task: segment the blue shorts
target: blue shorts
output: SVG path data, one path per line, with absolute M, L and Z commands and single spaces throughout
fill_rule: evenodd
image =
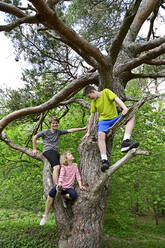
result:
M 110 120 L 104 120 L 98 121 L 98 133 L 101 132 L 105 132 L 106 133 L 110 127 L 114 125 L 117 121 L 118 120 L 119 120 L 121 116 L 117 116 L 119 117 L 116 117 Z

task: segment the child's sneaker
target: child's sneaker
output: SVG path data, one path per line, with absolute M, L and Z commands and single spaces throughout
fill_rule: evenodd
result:
M 105 172 L 105 170 L 109 169 L 110 165 L 108 160 L 105 159 L 100 162 L 102 162 L 101 169 L 102 172 Z
M 44 214 L 40 222 L 41 227 L 43 224 L 44 226 L 47 221 L 50 214 L 46 215 Z
M 139 142 L 132 142 L 128 139 L 127 139 L 123 141 L 121 145 L 121 152 L 126 152 L 132 149 L 133 148 L 137 148 L 139 146 Z

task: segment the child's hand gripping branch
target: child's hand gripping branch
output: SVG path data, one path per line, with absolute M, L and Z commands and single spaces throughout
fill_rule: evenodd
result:
M 106 141 L 106 135 L 109 128 L 115 124 L 115 122 L 122 116 L 119 116 L 117 110 L 116 106 L 115 102 L 116 103 L 123 109 L 122 114 L 125 115 L 128 111 L 128 109 L 122 100 L 114 93 L 110 90 L 109 89 L 105 89 L 101 92 L 97 91 L 94 87 L 89 85 L 85 87 L 84 92 L 84 96 L 88 97 L 91 101 L 91 112 L 89 120 L 88 128 L 87 132 L 83 138 L 84 139 L 89 137 L 91 130 L 92 125 L 94 120 L 94 116 L 97 111 L 99 113 L 98 130 L 98 144 L 100 152 L 101 158 L 101 169 L 103 172 L 109 168 L 110 164 L 107 157 L 106 144 L 105 139 Z M 133 129 L 135 121 L 135 114 L 127 123 L 125 128 L 125 132 L 122 144 L 121 145 L 121 150 L 122 152 L 126 152 L 133 148 L 137 148 L 139 146 L 139 142 L 131 142 L 130 139 Z

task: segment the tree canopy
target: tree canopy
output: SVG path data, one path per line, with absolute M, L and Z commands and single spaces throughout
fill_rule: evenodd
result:
M 30 118 L 36 122 L 30 137 L 38 130 L 48 112 L 55 113 L 61 117 L 66 114 L 71 103 L 81 104 L 84 108 L 79 108 L 83 119 L 89 108 L 89 104 L 82 96 L 82 87 L 93 83 L 100 90 L 108 88 L 115 92 L 123 101 L 134 101 L 138 103 L 130 109 L 129 115 L 123 118 L 128 119 L 144 103 L 156 96 L 148 96 L 148 83 L 154 83 L 155 89 L 165 76 L 164 70 L 165 36 L 158 35 L 155 25 L 157 20 L 163 20 L 165 0 L 114 0 L 101 1 L 89 0 L 85 1 L 51 0 L 46 1 L 42 0 L 16 1 L 6 1 L 0 2 L 0 9 L 6 16 L 6 24 L 0 25 L 0 30 L 12 39 L 16 52 L 16 61 L 23 57 L 32 68 L 23 70 L 23 78 L 26 87 L 19 91 L 8 91 L 5 111 L 0 121 L 1 140 L 13 148 L 45 163 L 44 178 L 50 178 L 49 166 L 39 153 L 35 158 L 22 140 L 16 144 L 9 138 L 4 130 L 9 124 L 19 120 L 23 117 Z M 114 164 L 106 174 L 102 175 L 99 166 L 99 154 L 96 139 L 90 139 L 81 143 L 80 148 L 81 162 L 80 167 L 85 186 L 93 185 L 87 194 L 80 195 L 69 220 L 57 203 L 55 207 L 56 213 L 60 213 L 56 218 L 58 226 L 62 231 L 60 247 L 102 247 L 101 236 L 103 230 L 104 212 L 109 193 L 109 179 L 114 172 L 133 156 L 148 153 L 143 151 L 132 151 Z M 130 80 L 135 87 L 138 79 L 141 84 L 141 93 L 133 96 L 124 94 Z M 44 186 L 46 194 L 51 185 L 45 179 Z M 109 144 L 110 158 L 112 149 L 113 135 L 111 135 Z M 162 111 L 162 96 L 159 95 L 160 104 L 158 109 Z M 141 32 L 146 21 L 149 29 Z M 89 230 L 90 235 L 86 236 L 85 225 Z M 77 209 L 81 209 L 81 214 L 77 214 Z M 66 246 L 62 246 L 64 240 Z M 95 227 L 90 230 L 89 226 Z M 97 129 L 95 124 L 93 130 Z M 76 214 L 76 222 L 74 217 Z

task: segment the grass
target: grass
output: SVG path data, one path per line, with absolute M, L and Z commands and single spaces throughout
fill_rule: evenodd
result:
M 0 210 L 0 247 L 3 248 L 39 248 L 37 247 L 44 248 L 57 248 L 57 246 L 59 235 L 56 231 L 56 227 L 54 219 L 52 215 L 48 221 L 48 225 L 42 226 L 42 228 L 39 224 L 40 219 L 42 215 L 41 213 L 37 214 L 29 212 L 18 210 Z
M 160 218 L 159 223 L 159 225 L 155 225 L 153 218 L 149 217 L 138 217 L 135 222 L 131 225 L 130 225 L 125 229 L 111 227 L 106 225 L 105 227 L 104 248 L 164 248 L 165 246 L 165 237 L 164 233 L 165 227 L 165 218 Z
M 56 228 L 53 213 L 50 217 L 46 225 L 41 227 L 39 223 L 42 213 L 36 214 L 32 212 L 21 210 L 9 210 L 0 209 L 0 247 L 3 248 L 58 248 L 58 243 L 59 233 L 56 232 Z M 165 235 L 164 237 L 165 223 L 164 218 L 160 219 L 159 225 L 155 225 L 153 219 L 146 217 L 144 218 L 138 218 L 133 224 L 129 224 L 126 228 L 122 228 L 109 222 L 108 224 L 106 221 L 105 229 L 105 233 L 103 238 L 104 244 L 104 248 L 165 248 Z

